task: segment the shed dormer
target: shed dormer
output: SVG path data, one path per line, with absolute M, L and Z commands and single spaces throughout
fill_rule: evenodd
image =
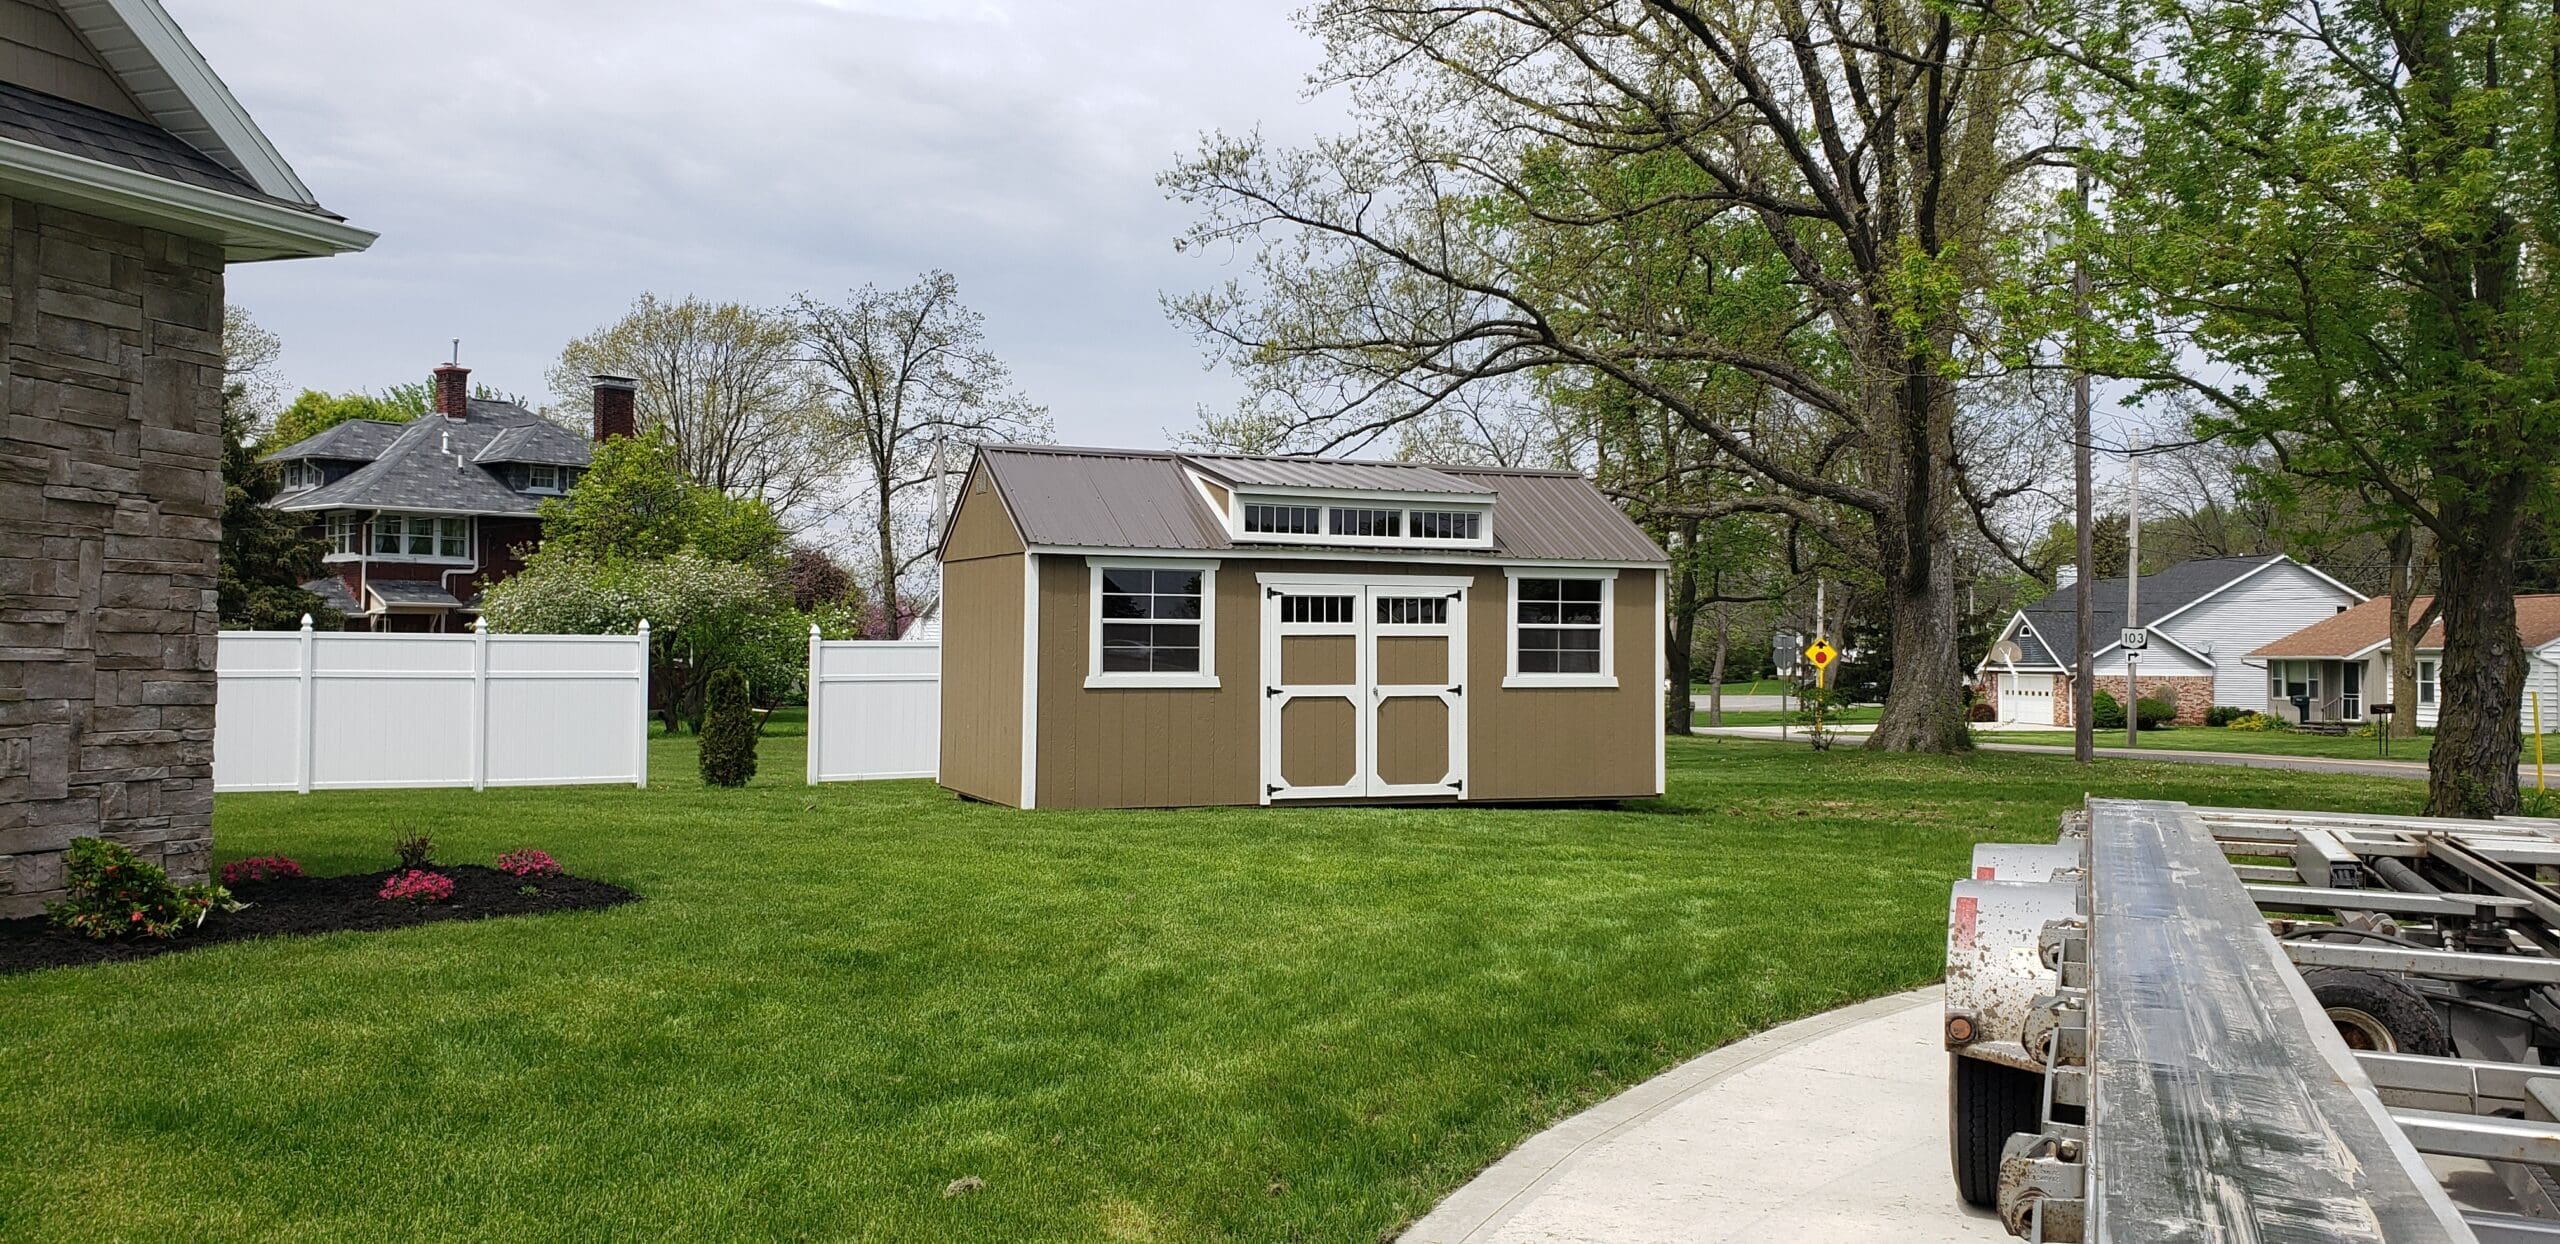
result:
M 1425 466 L 1299 458 L 1258 458 L 1188 455 L 1181 458 L 1187 474 L 1222 522 L 1232 543 L 1383 548 L 1491 549 L 1496 492 L 1486 485 Z

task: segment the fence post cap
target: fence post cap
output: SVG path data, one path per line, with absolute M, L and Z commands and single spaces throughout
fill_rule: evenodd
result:
M 487 630 L 487 622 L 485 616 L 475 617 L 473 625 L 474 632 L 480 634 L 485 634 Z
M 809 633 L 813 639 L 820 637 L 822 632 L 819 624 L 813 622 L 810 626 Z
M 637 628 L 638 633 L 646 635 L 651 630 L 650 623 L 644 618 L 639 621 Z
M 309 631 L 314 628 L 314 621 L 311 614 L 305 612 L 300 619 L 300 630 Z

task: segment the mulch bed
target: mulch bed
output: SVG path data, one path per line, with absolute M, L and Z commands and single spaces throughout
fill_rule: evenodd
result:
M 291 878 L 232 886 L 233 898 L 249 905 L 233 913 L 214 912 L 204 924 L 170 939 L 139 938 L 96 941 L 52 926 L 41 916 L 0 921 L 0 975 L 56 967 L 138 959 L 251 938 L 392 929 L 439 922 L 605 908 L 636 900 L 638 895 L 612 884 L 564 875 L 524 880 L 478 864 L 434 867 L 456 883 L 449 901 L 428 903 L 382 900 L 376 896 L 389 873 Z M 530 883 L 536 893 L 519 892 Z

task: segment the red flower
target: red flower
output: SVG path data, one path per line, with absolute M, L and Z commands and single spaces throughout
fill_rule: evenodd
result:
M 131 921 L 136 922 L 143 921 L 144 915 L 141 911 L 137 910 L 131 913 Z

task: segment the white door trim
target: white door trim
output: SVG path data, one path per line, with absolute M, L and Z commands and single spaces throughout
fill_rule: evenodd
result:
M 1262 728 L 1259 803 L 1303 799 L 1452 795 L 1466 799 L 1467 605 L 1474 581 L 1455 577 L 1299 574 L 1264 571 L 1260 576 Z M 1354 706 L 1354 771 L 1346 783 L 1320 787 L 1289 787 L 1282 776 L 1281 717 L 1285 704 L 1299 698 L 1345 699 Z M 1388 699 L 1439 698 L 1447 708 L 1449 768 L 1440 782 L 1390 785 L 1378 778 L 1377 722 L 1381 708 Z M 1353 639 L 1355 655 L 1353 684 L 1290 686 L 1280 682 L 1282 637 L 1300 635 L 1346 636 Z M 1450 679 L 1430 684 L 1381 686 L 1377 681 L 1377 640 L 1382 636 L 1428 636 L 1445 638 Z M 1378 601 L 1404 596 L 1439 597 L 1449 600 L 1446 620 L 1438 623 L 1378 623 Z M 1290 596 L 1350 597 L 1350 618 L 1340 621 L 1282 622 L 1281 601 Z

